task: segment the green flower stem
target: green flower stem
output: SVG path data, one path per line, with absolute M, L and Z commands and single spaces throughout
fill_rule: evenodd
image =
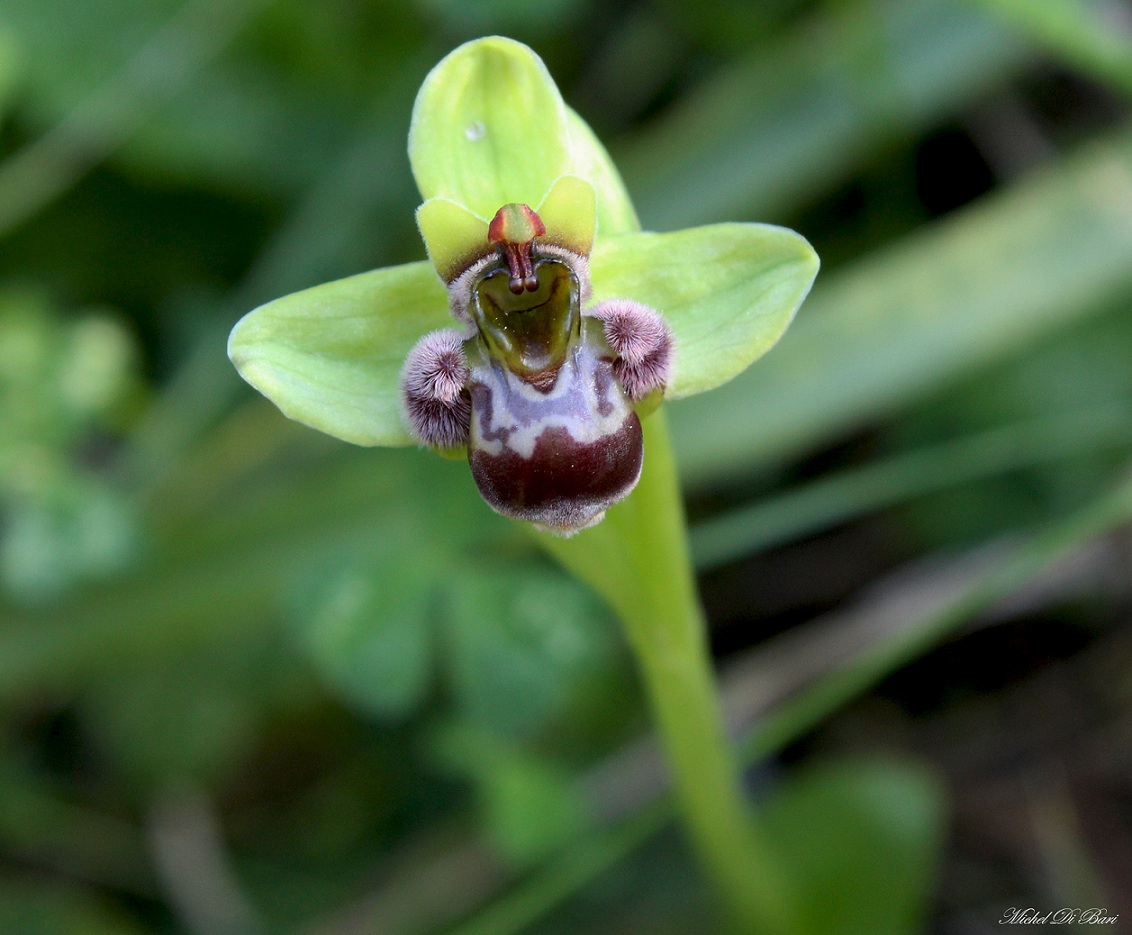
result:
M 671 770 L 676 795 L 692 845 L 739 932 L 778 935 L 792 931 L 792 908 L 783 871 L 776 863 L 742 795 L 737 766 L 726 736 L 692 570 L 677 476 L 663 408 L 644 420 L 646 463 L 638 487 L 626 501 L 611 509 L 604 523 L 569 540 L 540 535 L 541 543 L 559 560 L 602 593 L 620 615 L 636 657 Z

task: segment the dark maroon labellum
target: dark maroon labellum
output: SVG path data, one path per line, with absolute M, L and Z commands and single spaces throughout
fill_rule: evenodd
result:
M 469 460 L 474 478 L 485 500 L 500 513 L 563 531 L 575 531 L 599 522 L 607 508 L 625 497 L 637 484 L 643 461 L 641 423 L 614 378 L 610 358 L 593 355 L 584 344 L 577 345 L 559 371 L 554 385 L 545 393 L 516 377 L 501 366 L 473 367 L 471 380 L 472 420 Z
M 569 534 L 599 522 L 607 508 L 625 497 L 637 484 L 643 461 L 641 423 L 614 374 L 614 357 L 603 335 L 601 322 L 581 316 L 578 281 L 569 268 L 557 260 L 539 259 L 532 270 L 535 289 L 516 296 L 509 288 L 509 270 L 488 275 L 476 286 L 471 311 L 479 333 L 464 344 L 470 370 L 471 418 L 469 460 L 473 476 L 485 500 L 500 513 Z

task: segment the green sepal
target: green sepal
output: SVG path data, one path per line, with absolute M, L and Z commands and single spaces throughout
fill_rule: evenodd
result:
M 597 229 L 600 235 L 607 236 L 640 230 L 640 224 L 627 189 L 619 172 L 604 146 L 584 120 L 575 112 L 567 106 L 567 121 L 573 174 L 585 179 L 593 186 L 596 195 Z
M 572 167 L 565 104 L 540 58 L 523 44 L 501 37 L 488 37 L 463 44 L 439 62 L 424 80 L 415 102 L 409 136 L 409 155 L 414 176 L 423 198 L 441 197 L 457 202 L 482 217 L 491 218 L 500 206 L 510 203 L 537 204 L 558 177 L 569 173 Z
M 782 871 L 788 876 L 799 899 L 792 935 L 910 935 L 922 931 L 937 874 L 944 831 L 945 799 L 937 778 L 910 763 L 851 761 L 819 764 L 787 778 L 763 809 L 764 830 L 773 844 Z
M 591 261 L 594 299 L 632 298 L 662 312 L 675 338 L 674 368 L 665 396 L 673 399 L 711 390 L 736 376 L 777 342 L 810 289 L 819 267 L 818 257 L 805 239 L 785 228 L 759 224 L 721 224 L 662 234 L 629 234 L 600 241 Z
M 442 198 L 461 204 L 472 213 L 488 220 L 504 204 L 521 203 L 536 206 L 561 176 L 576 176 L 591 183 L 596 195 L 596 226 L 601 235 L 623 233 L 640 228 L 625 186 L 607 152 L 584 120 L 567 107 L 541 59 L 525 45 L 503 37 L 488 37 L 463 44 L 447 56 L 427 75 L 415 102 L 409 136 L 409 155 L 413 173 L 423 199 Z
M 445 292 L 430 264 L 425 261 L 377 270 L 335 281 L 280 298 L 249 313 L 235 326 L 229 340 L 228 353 L 243 378 L 277 405 L 288 417 L 356 445 L 412 445 L 401 411 L 399 382 L 402 365 L 410 349 L 424 333 L 451 325 Z

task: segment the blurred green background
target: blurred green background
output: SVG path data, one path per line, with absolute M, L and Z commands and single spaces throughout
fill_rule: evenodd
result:
M 825 265 L 812 295 L 778 348 L 728 387 L 669 407 L 729 720 L 751 766 L 750 787 L 805 895 L 807 924 L 823 935 L 993 932 L 1008 906 L 1104 908 L 1132 919 L 1132 663 L 1127 522 L 1132 515 L 1132 5 L 1116 0 L 560 0 L 540 4 L 501 0 L 0 0 L 0 889 L 0 932 L 110 934 L 717 933 L 706 891 L 672 822 L 637 683 L 612 615 L 480 501 L 464 467 L 421 452 L 358 450 L 288 422 L 238 381 L 223 352 L 227 331 L 246 310 L 286 292 L 377 266 L 423 258 L 404 143 L 414 93 L 428 69 L 459 41 L 498 32 L 529 43 L 617 159 L 646 228 L 662 230 L 728 219 L 789 224 L 812 241 Z

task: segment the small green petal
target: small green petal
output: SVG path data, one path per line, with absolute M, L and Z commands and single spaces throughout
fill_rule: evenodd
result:
M 429 255 L 440 276 L 447 282 L 451 282 L 477 259 L 495 249 L 489 241 L 489 222 L 456 203 L 445 198 L 435 197 L 423 203 L 417 210 L 417 223 Z M 545 226 L 548 240 L 587 256 L 592 248 L 596 224 L 595 192 L 588 182 L 576 176 L 565 176 L 557 180 L 538 206 L 537 213 Z
M 523 44 L 501 37 L 489 37 L 464 44 L 445 57 L 426 77 L 415 102 L 409 137 L 409 153 L 413 174 L 424 198 L 442 197 L 461 204 L 477 214 L 490 219 L 504 203 L 537 204 L 557 178 L 572 171 L 565 103 L 540 58 Z
M 288 417 L 344 440 L 361 445 L 404 445 L 413 444 L 403 421 L 400 402 L 400 370 L 408 352 L 424 332 L 451 325 L 445 293 L 430 264 L 424 261 L 373 271 L 325 284 L 275 300 L 249 313 L 233 328 L 228 347 L 229 355 L 242 377 L 277 405 Z
M 565 176 L 557 180 L 538 208 L 538 215 L 545 226 L 547 239 L 587 257 L 592 249 L 596 226 L 596 205 L 594 188 L 587 182 L 576 176 Z
M 818 257 L 806 240 L 788 229 L 762 224 L 722 224 L 662 234 L 628 234 L 599 241 L 590 263 L 596 299 L 627 298 L 648 304 L 664 314 L 675 338 L 675 367 L 666 395 L 672 399 L 708 391 L 732 379 L 777 342 L 810 289 L 819 267 Z
M 424 202 L 417 210 L 417 223 L 429 256 L 439 275 L 447 282 L 451 282 L 475 260 L 494 249 L 488 241 L 489 223 L 461 205 L 447 199 L 436 197 Z

